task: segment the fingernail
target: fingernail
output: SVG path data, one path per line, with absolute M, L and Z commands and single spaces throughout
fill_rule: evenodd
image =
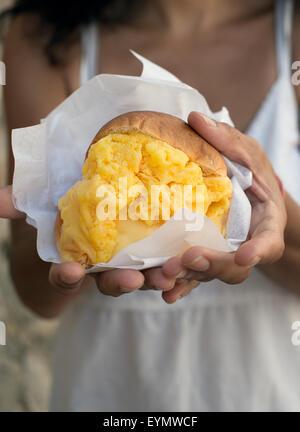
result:
M 187 264 L 186 265 L 197 271 L 206 271 L 209 269 L 210 265 L 209 261 L 205 258 L 203 256 L 199 256 L 189 263 Z
M 257 256 L 253 258 L 248 265 L 244 266 L 241 267 L 244 267 L 249 268 L 253 267 L 258 264 L 261 259 L 259 256 Z
M 186 277 L 188 273 L 188 272 L 187 270 L 183 270 L 175 276 L 175 279 L 182 279 Z
M 153 285 L 146 283 L 145 285 L 148 289 L 152 290 L 161 291 L 161 289 Z
M 75 289 L 77 288 L 79 284 L 81 284 L 83 278 L 81 278 L 76 281 L 77 280 L 70 282 L 68 279 L 68 281 L 62 276 L 60 276 L 60 279 L 61 283 L 65 288 L 70 289 Z
M 128 293 L 132 291 L 132 290 L 122 286 L 120 286 L 120 291 L 123 293 Z
M 214 120 L 207 116 L 203 114 L 201 114 L 201 116 L 205 122 L 209 127 L 217 127 L 217 123 Z

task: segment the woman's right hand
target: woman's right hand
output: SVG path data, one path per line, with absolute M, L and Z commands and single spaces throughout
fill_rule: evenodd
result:
M 86 276 L 84 268 L 78 263 L 72 262 L 58 264 L 52 264 L 50 269 L 49 278 L 50 283 L 55 291 L 60 294 L 69 296 L 82 291 L 89 281 L 93 277 L 96 282 L 99 291 L 106 295 L 117 297 L 126 293 L 130 293 L 138 289 L 148 289 L 153 287 L 145 286 L 146 281 L 143 273 L 139 271 L 130 269 L 121 269 L 113 270 Z M 15 219 L 25 219 L 25 214 L 17 210 L 13 205 L 12 192 L 12 186 L 7 186 L 0 189 L 0 218 Z M 173 284 L 169 282 L 166 278 L 160 276 L 160 284 L 161 288 L 155 288 L 158 289 L 167 290 L 172 288 Z
M 50 270 L 49 279 L 51 284 L 58 293 L 69 295 L 71 295 L 83 290 L 86 285 L 93 277 L 100 292 L 108 296 L 118 297 L 126 293 L 130 293 L 144 286 L 144 277 L 142 273 L 136 270 L 126 269 L 119 269 L 98 273 L 93 273 L 93 275 L 86 275 L 83 267 L 79 263 L 71 262 L 59 264 L 52 264 Z
M 10 185 L 0 188 L 0 218 L 15 219 L 20 219 L 25 218 L 25 215 L 14 207 L 12 197 L 12 186 Z
M 88 285 L 93 277 L 100 292 L 105 295 L 116 297 L 133 292 L 139 289 L 146 290 L 152 289 L 162 291 L 169 291 L 174 287 L 176 280 L 173 278 L 169 278 L 164 275 L 161 268 L 156 268 L 154 272 L 146 271 L 142 272 L 131 269 L 118 269 L 86 275 L 84 269 L 80 264 L 73 262 L 57 264 L 51 264 L 49 280 L 51 284 L 58 292 L 70 294 L 84 290 L 84 287 Z
M 142 273 L 137 270 L 116 270 L 95 274 L 94 275 L 98 288 L 102 293 L 116 297 L 143 287 L 144 283 L 144 277 Z M 79 291 L 87 278 L 84 269 L 80 264 L 73 262 L 58 264 L 52 264 L 49 275 L 49 279 L 54 289 L 62 294 L 72 294 Z M 17 210 L 13 205 L 12 192 L 12 186 L 0 187 L 0 218 L 15 219 L 20 219 L 25 218 L 25 214 Z

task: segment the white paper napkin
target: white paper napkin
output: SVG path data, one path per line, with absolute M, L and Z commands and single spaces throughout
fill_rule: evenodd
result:
M 113 118 L 123 113 L 139 110 L 150 110 L 164 112 L 186 120 L 190 111 L 199 111 L 217 120 L 233 125 L 228 112 L 224 107 L 220 112 L 212 113 L 204 97 L 196 90 L 178 80 L 174 75 L 132 51 L 143 64 L 143 71 L 140 77 L 123 76 L 106 74 L 98 75 L 76 91 L 55 109 L 39 125 L 13 130 L 12 143 L 15 160 L 15 169 L 13 183 L 13 191 L 15 206 L 27 214 L 27 222 L 37 228 L 37 250 L 43 261 L 60 262 L 60 256 L 55 244 L 54 231 L 58 200 L 77 181 L 81 178 L 81 172 L 87 149 L 100 127 Z M 179 221 L 173 217 L 148 237 L 128 246 L 107 263 L 99 263 L 88 271 L 101 271 L 113 268 L 128 268 L 143 269 L 160 265 L 170 257 L 177 254 L 189 245 L 198 245 L 224 251 L 234 251 L 247 237 L 250 225 L 251 207 L 248 199 L 244 192 L 251 184 L 252 176 L 249 170 L 224 158 L 233 187 L 233 197 L 227 227 L 227 240 L 223 238 L 212 221 L 204 216 L 201 230 L 195 231 L 186 230 L 195 214 L 186 208 L 183 212 L 183 218 Z

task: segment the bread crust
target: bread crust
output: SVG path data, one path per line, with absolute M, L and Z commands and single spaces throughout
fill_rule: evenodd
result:
M 194 162 L 200 166 L 205 176 L 214 175 L 223 177 L 227 176 L 227 168 L 221 154 L 201 137 L 185 122 L 178 118 L 168 114 L 152 111 L 135 111 L 123 114 L 111 120 L 101 128 L 93 140 L 86 154 L 86 157 L 91 146 L 106 136 L 115 133 L 125 133 L 140 132 L 165 142 L 173 147 L 182 151 Z M 56 244 L 59 245 L 63 221 L 61 217 L 61 212 L 58 210 L 54 229 Z M 228 212 L 224 215 L 223 225 L 225 230 L 226 223 L 228 216 Z M 90 266 L 83 263 L 84 267 Z
M 59 209 L 58 211 L 55 222 L 55 224 L 54 231 L 57 247 L 60 241 L 62 225 L 63 225 L 63 221 L 61 217 L 61 213 Z
M 89 148 L 95 143 L 106 136 L 115 133 L 125 133 L 140 132 L 163 141 L 172 146 L 184 152 L 191 160 L 199 165 L 205 175 L 218 175 L 223 177 L 227 175 L 227 168 L 221 155 L 217 150 L 201 137 L 184 121 L 174 116 L 164 113 L 152 111 L 135 111 L 123 114 L 111 120 L 101 128 L 95 137 Z

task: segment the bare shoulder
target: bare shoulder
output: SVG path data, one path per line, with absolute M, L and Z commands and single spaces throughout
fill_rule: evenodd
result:
M 9 128 L 14 128 L 32 125 L 37 123 L 61 102 L 66 98 L 67 94 L 64 74 L 62 67 L 54 67 L 49 61 L 45 52 L 43 39 L 35 31 L 37 18 L 28 14 L 14 19 L 10 24 L 4 40 L 4 61 L 6 65 L 7 83 L 4 89 L 5 103 Z
M 293 24 L 293 61 L 297 61 L 300 62 L 300 2 L 295 0 L 294 26 Z M 300 85 L 299 85 L 295 87 L 297 98 L 300 106 Z
M 51 68 L 46 55 L 44 54 L 43 49 L 46 39 L 46 35 L 40 37 L 38 30 L 38 20 L 34 15 L 26 14 L 27 15 L 17 17 L 10 22 L 9 27 L 4 39 L 4 59 L 8 69 L 8 73 L 18 72 L 21 81 L 28 69 L 32 69 L 33 75 L 38 68 L 47 75 L 58 75 L 59 73 L 58 68 Z M 17 66 L 21 67 L 19 70 Z

